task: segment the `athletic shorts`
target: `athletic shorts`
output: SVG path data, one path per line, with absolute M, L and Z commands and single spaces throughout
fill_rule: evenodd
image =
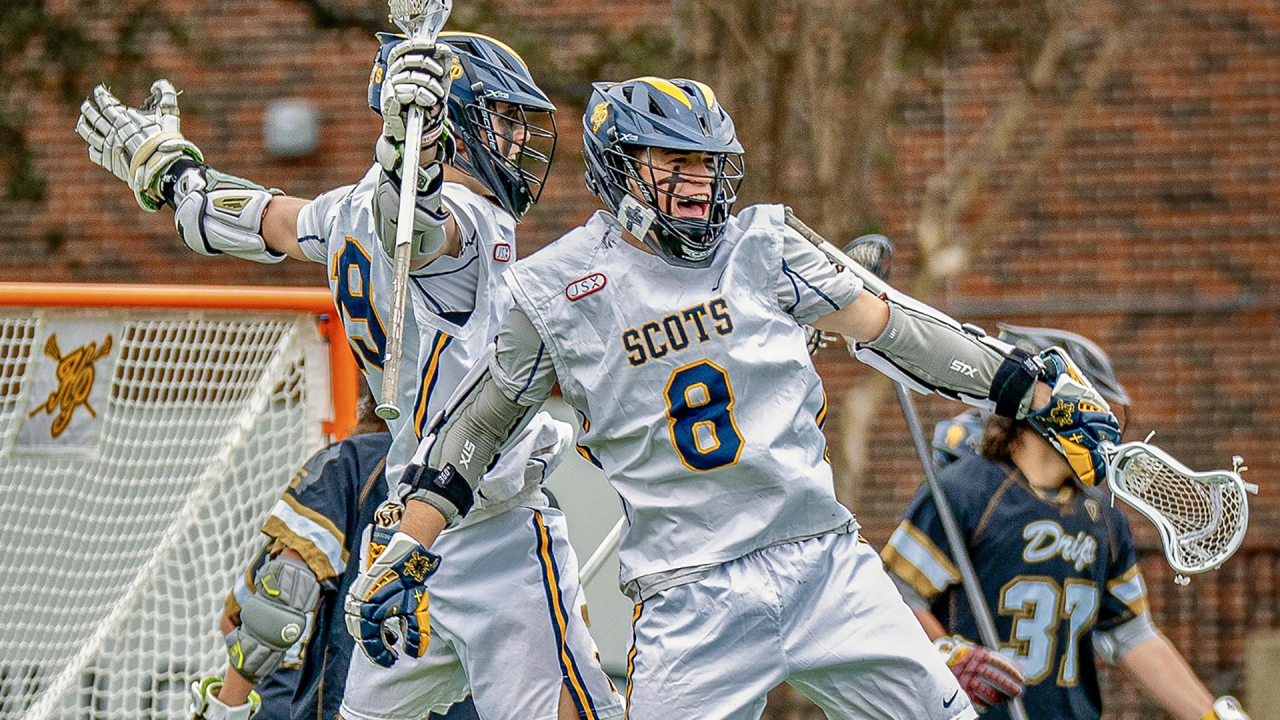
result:
M 629 720 L 670 720 L 675 717 L 708 720 L 755 720 L 762 715 L 767 691 L 786 681 L 823 709 L 828 717 L 910 720 L 966 720 L 977 717 L 970 701 L 883 569 L 879 555 L 855 533 L 826 535 L 765 548 L 713 568 L 704 579 L 663 590 L 635 607 L 626 689 Z
M 556 720 L 561 688 L 567 687 L 581 719 L 593 720 L 622 716 L 622 697 L 600 667 L 597 650 L 583 619 L 584 595 L 579 585 L 577 560 L 569 544 L 564 516 L 557 510 L 518 507 L 480 523 L 442 534 L 431 548 L 443 558 L 438 570 L 428 581 L 432 638 L 423 658 L 400 657 L 390 669 L 375 665 L 359 651 L 353 652 L 340 715 L 347 720 L 422 720 L 431 710 L 439 713 L 471 693 L 479 715 L 487 720 Z

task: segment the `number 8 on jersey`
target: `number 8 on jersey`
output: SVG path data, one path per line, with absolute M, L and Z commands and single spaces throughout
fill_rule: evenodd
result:
M 701 360 L 673 371 L 664 391 L 671 438 L 675 448 L 685 466 L 694 471 L 708 471 L 736 464 L 744 443 L 733 417 L 734 396 L 727 372 L 710 360 Z

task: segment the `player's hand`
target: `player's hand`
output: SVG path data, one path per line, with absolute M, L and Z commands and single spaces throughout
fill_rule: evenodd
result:
M 257 713 L 261 707 L 261 700 L 257 691 L 251 691 L 245 704 L 237 706 L 228 706 L 221 702 L 217 696 L 223 685 L 221 678 L 212 677 L 193 682 L 190 688 L 191 695 L 189 709 L 192 720 L 247 720 Z
M 89 145 L 89 156 L 93 162 L 109 170 L 128 184 L 140 206 L 148 212 L 155 212 L 165 203 L 160 191 L 160 178 L 174 161 L 186 156 L 202 163 L 202 155 L 199 148 L 182 136 L 176 90 L 168 80 L 160 79 L 152 84 L 150 94 L 139 109 L 127 108 L 103 85 L 96 86 L 92 95 L 82 103 L 76 131 Z
M 366 549 L 361 555 L 371 560 L 353 583 L 345 601 L 345 618 L 348 631 L 362 651 L 373 663 L 390 668 L 399 657 L 394 645 L 402 635 L 404 641 L 404 651 L 414 657 L 421 657 L 428 647 L 430 634 L 429 601 L 425 582 L 438 568 L 441 558 L 428 550 L 406 533 L 396 532 L 387 539 L 385 528 L 373 526 L 365 541 Z
M 1015 660 L 971 642 L 958 635 L 937 638 L 935 644 L 977 711 L 984 712 L 989 708 L 1006 702 L 1021 695 L 1025 687 L 1024 676 Z
M 1245 712 L 1237 700 L 1231 696 L 1224 696 L 1215 700 L 1210 711 L 1203 716 L 1202 720 L 1250 720 L 1250 718 Z
M 841 336 L 831 333 L 821 331 L 809 325 L 804 325 L 803 330 L 805 331 L 807 347 L 810 355 L 815 355 L 822 349 L 841 340 Z
M 443 129 L 453 69 L 457 61 L 451 49 L 445 44 L 430 44 L 420 40 L 407 40 L 394 48 L 389 55 L 386 81 L 382 84 L 380 106 L 383 122 L 383 137 L 395 145 L 402 145 L 405 140 L 407 117 L 410 106 L 418 105 L 424 112 L 423 145 L 433 143 L 440 135 Z
M 1046 368 L 1043 379 L 1051 388 L 1051 396 L 1046 406 L 1029 414 L 1026 418 L 1034 428 L 1063 454 L 1080 480 L 1087 486 L 1093 486 L 1106 477 L 1106 463 L 1099 447 L 1104 443 L 1118 443 L 1120 439 L 1119 423 L 1107 403 L 1063 350 L 1055 347 L 1041 353 L 1040 357 Z

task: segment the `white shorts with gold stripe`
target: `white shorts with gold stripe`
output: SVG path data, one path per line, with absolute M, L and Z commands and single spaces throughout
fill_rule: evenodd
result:
M 432 636 L 425 656 L 417 660 L 402 654 L 391 669 L 376 666 L 357 650 L 349 667 L 341 713 L 344 720 L 421 720 L 430 712 L 442 712 L 471 693 L 479 715 L 487 720 L 556 720 L 561 688 L 567 687 L 581 719 L 592 720 L 622 717 L 623 699 L 600 667 L 597 650 L 584 621 L 585 597 L 578 583 L 578 562 L 569 544 L 565 519 L 558 510 L 517 507 L 494 517 L 441 535 L 431 548 L 444 559 L 428 583 Z
M 765 548 L 715 567 L 701 580 L 663 590 L 635 607 L 626 689 L 629 720 L 669 720 L 674 717 L 707 720 L 755 720 L 762 715 L 768 691 L 786 681 L 821 707 L 829 718 L 864 718 L 870 720 L 971 720 L 978 717 L 969 700 L 882 568 L 878 554 L 855 533 L 831 534 Z

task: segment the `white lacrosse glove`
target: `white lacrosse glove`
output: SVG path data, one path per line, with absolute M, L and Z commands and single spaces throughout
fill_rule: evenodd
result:
M 193 682 L 190 687 L 191 699 L 189 709 L 192 720 L 249 720 L 261 709 L 261 700 L 257 691 L 251 691 L 245 704 L 237 706 L 229 706 L 218 700 L 217 695 L 223 685 L 222 679 L 213 677 Z
M 165 203 L 160 191 L 160 177 L 176 161 L 186 156 L 198 162 L 204 161 L 199 148 L 182 136 L 176 90 L 169 80 L 159 79 L 152 84 L 150 94 L 137 110 L 125 106 L 103 85 L 96 86 L 91 97 L 82 103 L 76 131 L 89 145 L 89 157 L 95 163 L 109 170 L 129 185 L 140 207 L 149 212 L 156 212 Z
M 407 40 L 394 48 L 388 58 L 387 77 L 381 89 L 380 109 L 384 121 L 382 135 L 394 145 L 403 145 L 405 138 L 408 112 L 411 105 L 422 107 L 424 115 L 422 144 L 427 145 L 436 141 L 443 131 L 452 73 L 457 61 L 448 45 L 431 43 L 421 40 Z

